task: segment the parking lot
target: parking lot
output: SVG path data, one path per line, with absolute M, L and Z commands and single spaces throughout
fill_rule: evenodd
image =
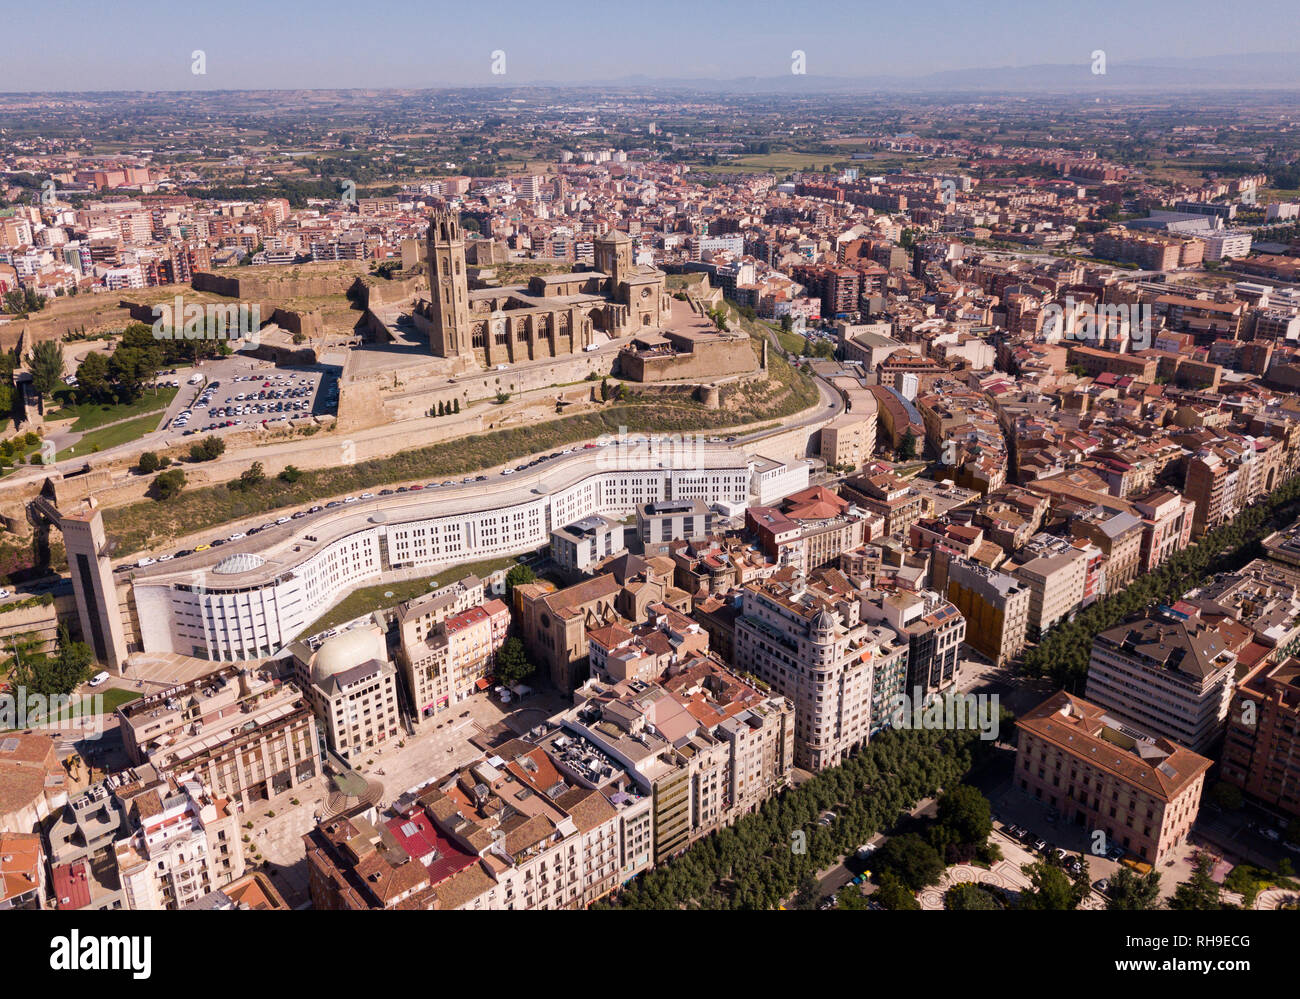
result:
M 186 436 L 211 433 L 254 425 L 287 426 L 290 420 L 336 412 L 338 397 L 337 379 L 326 371 L 305 367 L 279 368 L 269 362 L 243 357 L 233 357 L 204 362 L 196 369 L 178 371 L 187 378 L 181 387 L 181 396 L 194 392 L 193 400 L 176 411 L 164 428 Z M 195 374 L 203 375 L 204 383 L 191 386 L 187 380 Z

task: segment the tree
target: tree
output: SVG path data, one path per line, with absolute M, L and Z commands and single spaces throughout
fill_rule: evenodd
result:
M 446 415 L 446 410 L 444 402 L 440 400 L 437 405 L 437 416 L 441 417 Z
M 109 359 L 102 353 L 92 351 L 79 366 L 76 372 L 78 398 L 104 402 L 112 401 L 113 388 L 109 374 Z
M 460 411 L 460 405 L 459 398 L 453 399 L 453 412 L 458 414 Z
M 1001 910 L 1002 906 L 994 895 L 987 890 L 973 883 L 964 883 L 955 886 L 946 892 L 944 898 L 945 909 L 953 911 L 986 910 Z
M 945 793 L 938 803 L 938 822 L 940 827 L 949 833 L 948 841 L 960 845 L 985 843 L 992 832 L 991 808 L 988 799 L 971 785 L 962 784 Z
M 160 468 L 160 460 L 158 455 L 154 452 L 150 451 L 146 451 L 139 457 L 137 468 L 143 474 L 151 474 Z
M 165 501 L 180 493 L 187 481 L 183 469 L 177 468 L 160 473 L 154 480 L 151 487 L 155 498 L 160 501 Z
M 510 398 L 510 394 L 504 391 L 498 391 L 494 400 L 499 404 L 505 404 Z
M 526 583 L 530 583 L 536 580 L 536 574 L 528 565 L 516 564 L 506 573 L 505 582 L 507 595 L 512 597 L 516 586 Z
M 303 473 L 295 465 L 289 464 L 279 473 L 278 478 L 285 483 L 293 484 L 301 478 Z
M 914 459 L 917 454 L 917 438 L 914 432 L 909 428 L 904 434 L 900 442 L 898 450 L 898 459 L 904 461 Z
M 1051 910 L 1062 911 L 1075 909 L 1080 901 L 1074 884 L 1062 869 L 1043 861 L 1038 861 L 1032 865 L 1031 874 L 1032 891 L 1026 891 L 1022 894 L 1021 903 L 1022 908 L 1033 910 Z
M 1178 884 L 1169 903 L 1170 909 L 1204 911 L 1221 909 L 1220 885 L 1212 879 L 1214 860 L 1208 853 L 1203 852 L 1198 855 L 1195 867 L 1188 881 Z
M 1149 910 L 1157 907 L 1159 900 L 1160 872 L 1154 870 L 1144 876 L 1138 874 L 1130 868 L 1121 866 L 1109 881 L 1107 909 L 1117 911 L 1128 911 Z
M 63 356 L 62 345 L 56 340 L 46 340 L 36 344 L 28 356 L 28 365 L 32 375 L 33 389 L 43 398 L 50 396 L 60 386 L 63 376 Z
M 522 642 L 518 637 L 511 637 L 503 644 L 496 657 L 495 674 L 502 683 L 508 685 L 518 683 L 535 672 L 535 665 L 529 660 Z
M 255 461 L 250 467 L 242 472 L 239 478 L 240 488 L 246 490 L 254 488 L 264 482 L 266 477 L 264 471 L 263 464 L 259 461 Z
M 870 909 L 870 902 L 856 886 L 850 884 L 845 886 L 838 894 L 835 908 L 838 910 L 865 911 Z
M 816 910 L 822 896 L 820 883 L 813 872 L 807 872 L 801 879 L 793 903 L 793 908 L 799 910 Z
M 211 461 L 221 456 L 226 450 L 225 442 L 220 438 L 211 435 L 206 437 L 201 441 L 191 446 L 190 453 L 191 460 L 195 462 Z
M 945 868 L 942 858 L 935 848 L 916 833 L 906 833 L 892 838 L 876 853 L 877 861 L 882 870 L 892 873 L 908 888 L 913 892 L 919 891 L 938 880 Z
M 879 877 L 877 889 L 873 896 L 874 900 L 885 909 L 898 911 L 909 910 L 919 910 L 920 906 L 913 891 L 909 890 L 897 876 L 889 872 L 885 872 Z
M 60 623 L 55 653 L 52 657 L 41 651 L 42 641 L 33 635 L 25 635 L 13 640 L 13 654 L 5 665 L 13 665 L 16 685 L 24 687 L 27 692 L 49 697 L 69 694 L 82 682 L 89 677 L 94 654 L 86 643 L 72 641 L 65 624 Z

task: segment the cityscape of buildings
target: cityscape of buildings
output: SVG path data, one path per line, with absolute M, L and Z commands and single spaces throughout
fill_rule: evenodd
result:
M 1300 908 L 1291 865 L 1300 845 L 1300 130 L 1290 95 L 1046 100 L 829 95 L 815 107 L 781 96 L 554 89 L 424 94 L 296 91 L 267 106 L 237 91 L 178 95 L 174 122 L 141 97 L 0 95 L 0 413 L 1 697 L 68 695 L 98 704 L 95 720 L 24 707 L 25 724 L 0 722 L 0 909 L 153 910 L 698 908 L 753 907 L 749 857 L 795 856 L 768 908 L 1187 908 L 1194 889 L 1238 908 Z M 977 842 L 933 837 L 959 784 L 988 815 Z M 877 766 L 873 745 L 919 760 L 935 745 L 963 766 L 955 782 Z M 908 884 L 902 853 L 925 848 L 939 866 L 924 884 Z M 260 324 L 232 335 L 211 317 L 252 305 Z M 687 888 L 705 857 L 732 865 L 725 877 Z M 872 797 L 895 809 L 882 823 L 860 819 Z M 175 328 L 154 320 L 175 301 Z

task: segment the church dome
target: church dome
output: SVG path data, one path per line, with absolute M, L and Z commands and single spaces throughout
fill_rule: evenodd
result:
M 358 627 L 326 640 L 319 648 L 312 659 L 311 677 L 314 683 L 321 683 L 333 676 L 373 659 L 386 660 L 387 656 L 384 636 L 375 627 Z

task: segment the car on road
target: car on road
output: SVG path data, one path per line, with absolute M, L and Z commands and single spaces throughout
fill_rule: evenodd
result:
M 156 561 L 160 563 L 172 560 L 175 556 L 171 554 L 163 554 L 158 557 Z
M 89 686 L 93 687 L 97 687 L 107 682 L 110 677 L 109 673 L 105 671 L 100 671 L 93 676 L 89 681 Z
M 243 540 L 247 535 L 242 532 L 237 532 L 229 537 L 227 540 L 233 542 Z
M 290 521 L 291 517 L 289 516 L 282 516 L 275 521 L 276 525 L 281 525 Z
M 137 563 L 137 567 L 142 568 L 146 567 L 155 563 L 155 559 L 148 557 L 140 559 Z
M 186 557 L 194 553 L 195 549 L 187 549 L 176 552 L 174 557 L 179 558 Z
M 200 544 L 193 549 L 193 552 L 202 552 L 210 549 L 211 546 L 207 544 Z
M 0 588 L 0 599 L 7 599 L 12 596 L 12 592 L 6 588 Z
M 1260 835 L 1271 842 L 1279 842 L 1281 839 L 1281 835 L 1277 830 L 1270 827 L 1259 828 Z

